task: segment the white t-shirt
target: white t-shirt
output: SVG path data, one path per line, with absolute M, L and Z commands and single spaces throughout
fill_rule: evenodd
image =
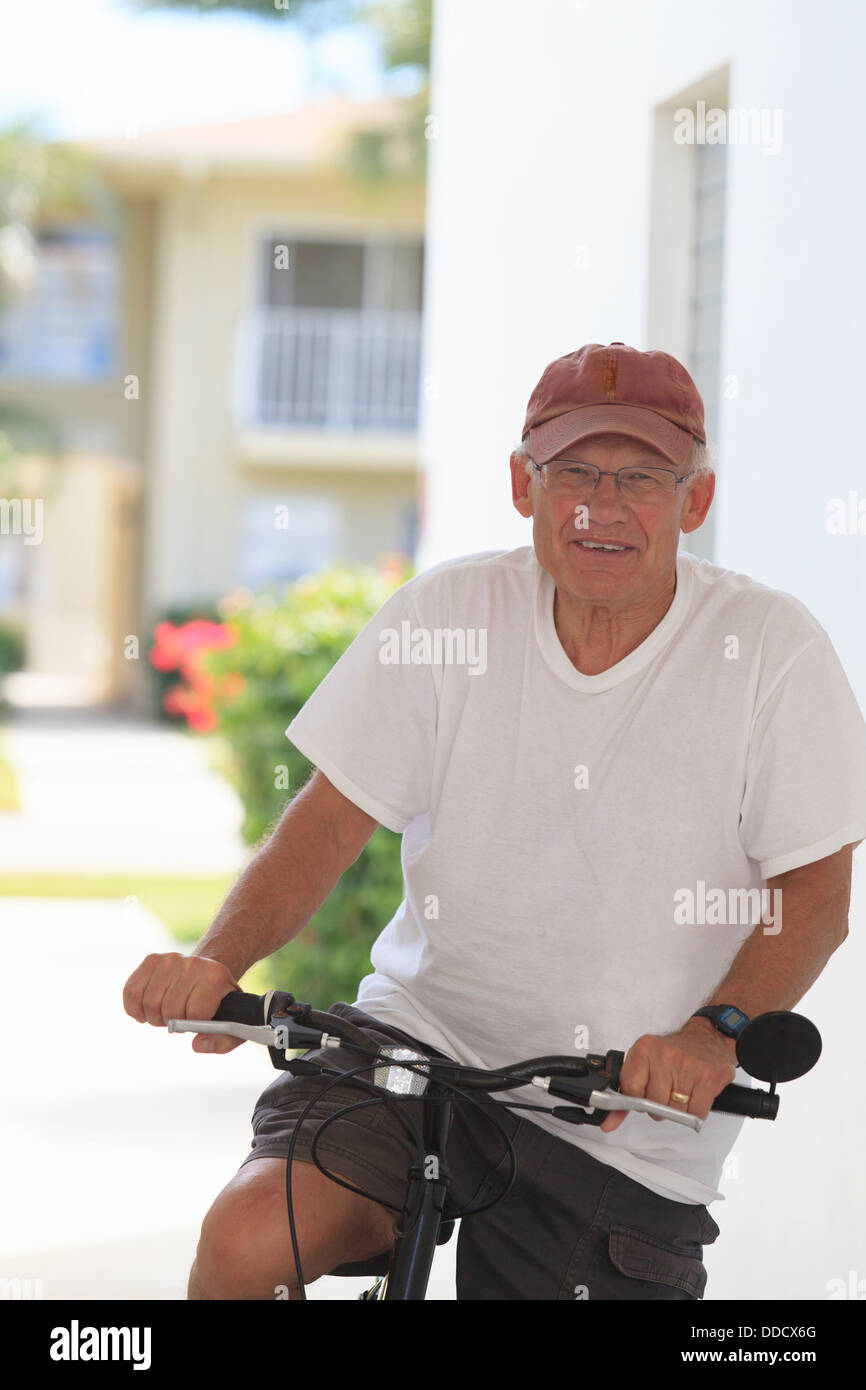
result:
M 674 600 L 658 625 L 634 651 L 601 675 L 582 675 L 567 657 L 553 623 L 554 581 L 528 547 L 466 556 L 434 566 L 396 589 L 330 671 L 285 732 L 294 744 L 348 798 L 401 838 L 405 897 L 371 948 L 373 971 L 359 984 L 357 1006 L 469 1065 L 489 1069 L 540 1055 L 627 1050 L 639 1035 L 673 1033 L 712 995 L 760 915 L 734 893 L 866 837 L 866 724 L 826 631 L 795 597 L 680 551 Z M 612 1134 L 519 1109 L 518 1113 L 667 1198 L 695 1204 L 723 1199 L 716 1186 L 743 1119 L 712 1112 L 699 1133 L 633 1111 Z M 564 1103 L 529 1085 L 496 1097 L 552 1107 Z M 740 1068 L 734 1080 L 752 1084 Z

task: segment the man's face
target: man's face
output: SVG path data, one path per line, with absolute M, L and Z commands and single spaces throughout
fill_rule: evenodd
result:
M 533 545 L 540 564 L 551 574 L 559 588 L 576 599 L 626 607 L 664 588 L 674 577 L 679 533 L 693 531 L 702 523 L 712 500 L 715 478 L 691 479 L 677 487 L 671 495 L 652 501 L 626 499 L 619 491 L 616 478 L 602 475 L 593 493 L 579 501 L 544 487 L 537 469 L 526 475 L 525 460 L 513 453 L 511 460 L 514 505 L 523 517 L 533 517 Z M 603 474 L 640 464 L 673 469 L 680 478 L 689 471 L 687 466 L 675 467 L 669 459 L 631 437 L 604 433 L 563 449 L 558 459 L 597 465 Z M 580 543 L 592 540 L 629 547 L 624 553 L 608 553 L 590 549 Z

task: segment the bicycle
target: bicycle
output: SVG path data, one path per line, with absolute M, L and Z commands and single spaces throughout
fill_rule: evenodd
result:
M 636 1110 L 700 1130 L 705 1120 L 648 1099 L 619 1093 L 618 1082 L 625 1054 L 621 1051 L 575 1056 L 556 1055 L 534 1058 L 488 1072 L 398 1046 L 379 1048 L 354 1024 L 333 1014 L 317 1012 L 287 992 L 274 990 L 262 996 L 233 991 L 223 998 L 212 1020 L 168 1020 L 169 1032 L 224 1033 L 267 1046 L 274 1067 L 298 1075 L 327 1075 L 332 1078 L 322 1090 L 353 1077 L 373 1095 L 342 1108 L 324 1121 L 314 1136 L 312 1155 L 321 1172 L 339 1184 L 381 1203 L 379 1195 L 367 1193 L 326 1170 L 316 1157 L 316 1141 L 331 1121 L 355 1108 L 384 1103 L 399 1108 L 400 1099 L 424 1099 L 423 1136 L 407 1114 L 399 1116 L 416 1144 L 416 1161 L 409 1166 L 406 1191 L 392 1250 L 370 1259 L 337 1267 L 329 1272 L 337 1276 L 374 1276 L 374 1284 L 358 1296 L 360 1300 L 424 1301 L 436 1246 L 450 1240 L 456 1218 L 442 1219 L 449 1181 L 445 1156 L 455 1099 L 473 1100 L 470 1091 L 502 1091 L 533 1084 L 569 1104 L 548 1108 L 520 1102 L 502 1102 L 513 1109 L 542 1109 L 569 1123 L 600 1125 L 610 1110 Z M 769 1091 L 731 1083 L 719 1093 L 710 1109 L 743 1116 L 775 1120 L 779 1105 L 776 1084 L 801 1077 L 815 1065 L 822 1050 L 820 1032 L 808 1018 L 789 1011 L 773 1011 L 754 1017 L 735 1042 L 738 1064 L 753 1078 L 770 1083 Z M 308 1101 L 293 1131 L 286 1163 L 286 1195 L 291 1238 L 300 1295 L 305 1296 L 291 1196 L 291 1168 L 296 1136 L 307 1113 L 320 1098 L 322 1091 Z M 361 1065 L 340 1072 L 292 1053 L 342 1046 L 347 1045 L 368 1059 Z M 516 1156 L 509 1135 L 501 1127 L 512 1169 L 502 1192 L 483 1206 L 458 1214 L 461 1218 L 484 1210 L 505 1198 L 516 1177 Z M 372 1070 L 372 1082 L 360 1075 Z

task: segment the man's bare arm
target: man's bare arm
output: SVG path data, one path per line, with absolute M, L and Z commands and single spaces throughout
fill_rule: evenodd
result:
M 332 891 L 342 874 L 356 860 L 378 826 L 378 822 L 341 794 L 318 769 L 308 783 L 289 803 L 274 831 L 232 889 L 208 931 L 194 949 L 193 955 L 219 960 L 239 978 L 248 968 L 295 938 Z
M 169 1018 L 212 1018 L 221 999 L 232 990 L 248 968 L 297 936 L 328 896 L 344 871 L 355 861 L 379 824 L 343 795 L 319 770 L 286 807 L 276 828 L 234 885 L 205 935 L 188 956 L 177 952 L 148 955 L 129 978 L 122 993 L 126 1012 L 139 1021 L 163 1027 Z M 196 1035 L 194 1050 L 226 1051 L 239 1044 L 227 1036 L 209 1039 Z
M 852 868 L 853 845 L 847 845 L 832 855 L 766 880 L 772 917 L 774 902 L 781 905 L 781 930 L 759 923 L 743 944 L 728 971 L 707 1004 L 733 1004 L 751 1017 L 767 1011 L 792 1009 L 820 975 L 830 957 L 847 936 Z M 720 1034 L 709 1019 L 690 1019 L 687 1027 L 718 1040 L 736 1065 L 735 1041 Z
M 751 1017 L 770 1011 L 792 1009 L 819 976 L 830 957 L 847 935 L 853 845 L 847 845 L 831 856 L 768 879 L 772 916 L 772 889 L 781 890 L 781 930 L 765 932 L 763 923 L 758 923 L 738 951 L 727 973 L 706 1004 L 733 1004 Z M 622 1092 L 669 1104 L 672 1091 L 689 1096 L 688 1111 L 706 1118 L 717 1094 L 734 1079 L 737 1062 L 735 1040 L 723 1036 L 708 1018 L 691 1018 L 675 1033 L 663 1036 L 644 1035 L 633 1044 L 623 1064 L 620 1080 Z M 606 1133 L 617 1129 L 629 1112 L 611 1111 L 599 1128 Z

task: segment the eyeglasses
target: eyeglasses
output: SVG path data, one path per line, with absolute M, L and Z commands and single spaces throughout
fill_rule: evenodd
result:
M 693 475 L 695 469 L 679 477 L 672 469 L 650 466 L 631 466 L 612 472 L 576 460 L 555 459 L 541 465 L 532 460 L 534 468 L 541 474 L 542 485 L 553 495 L 568 496 L 578 500 L 593 495 L 602 475 L 615 476 L 620 494 L 629 500 L 646 502 L 661 501 L 672 496 L 679 485 Z

